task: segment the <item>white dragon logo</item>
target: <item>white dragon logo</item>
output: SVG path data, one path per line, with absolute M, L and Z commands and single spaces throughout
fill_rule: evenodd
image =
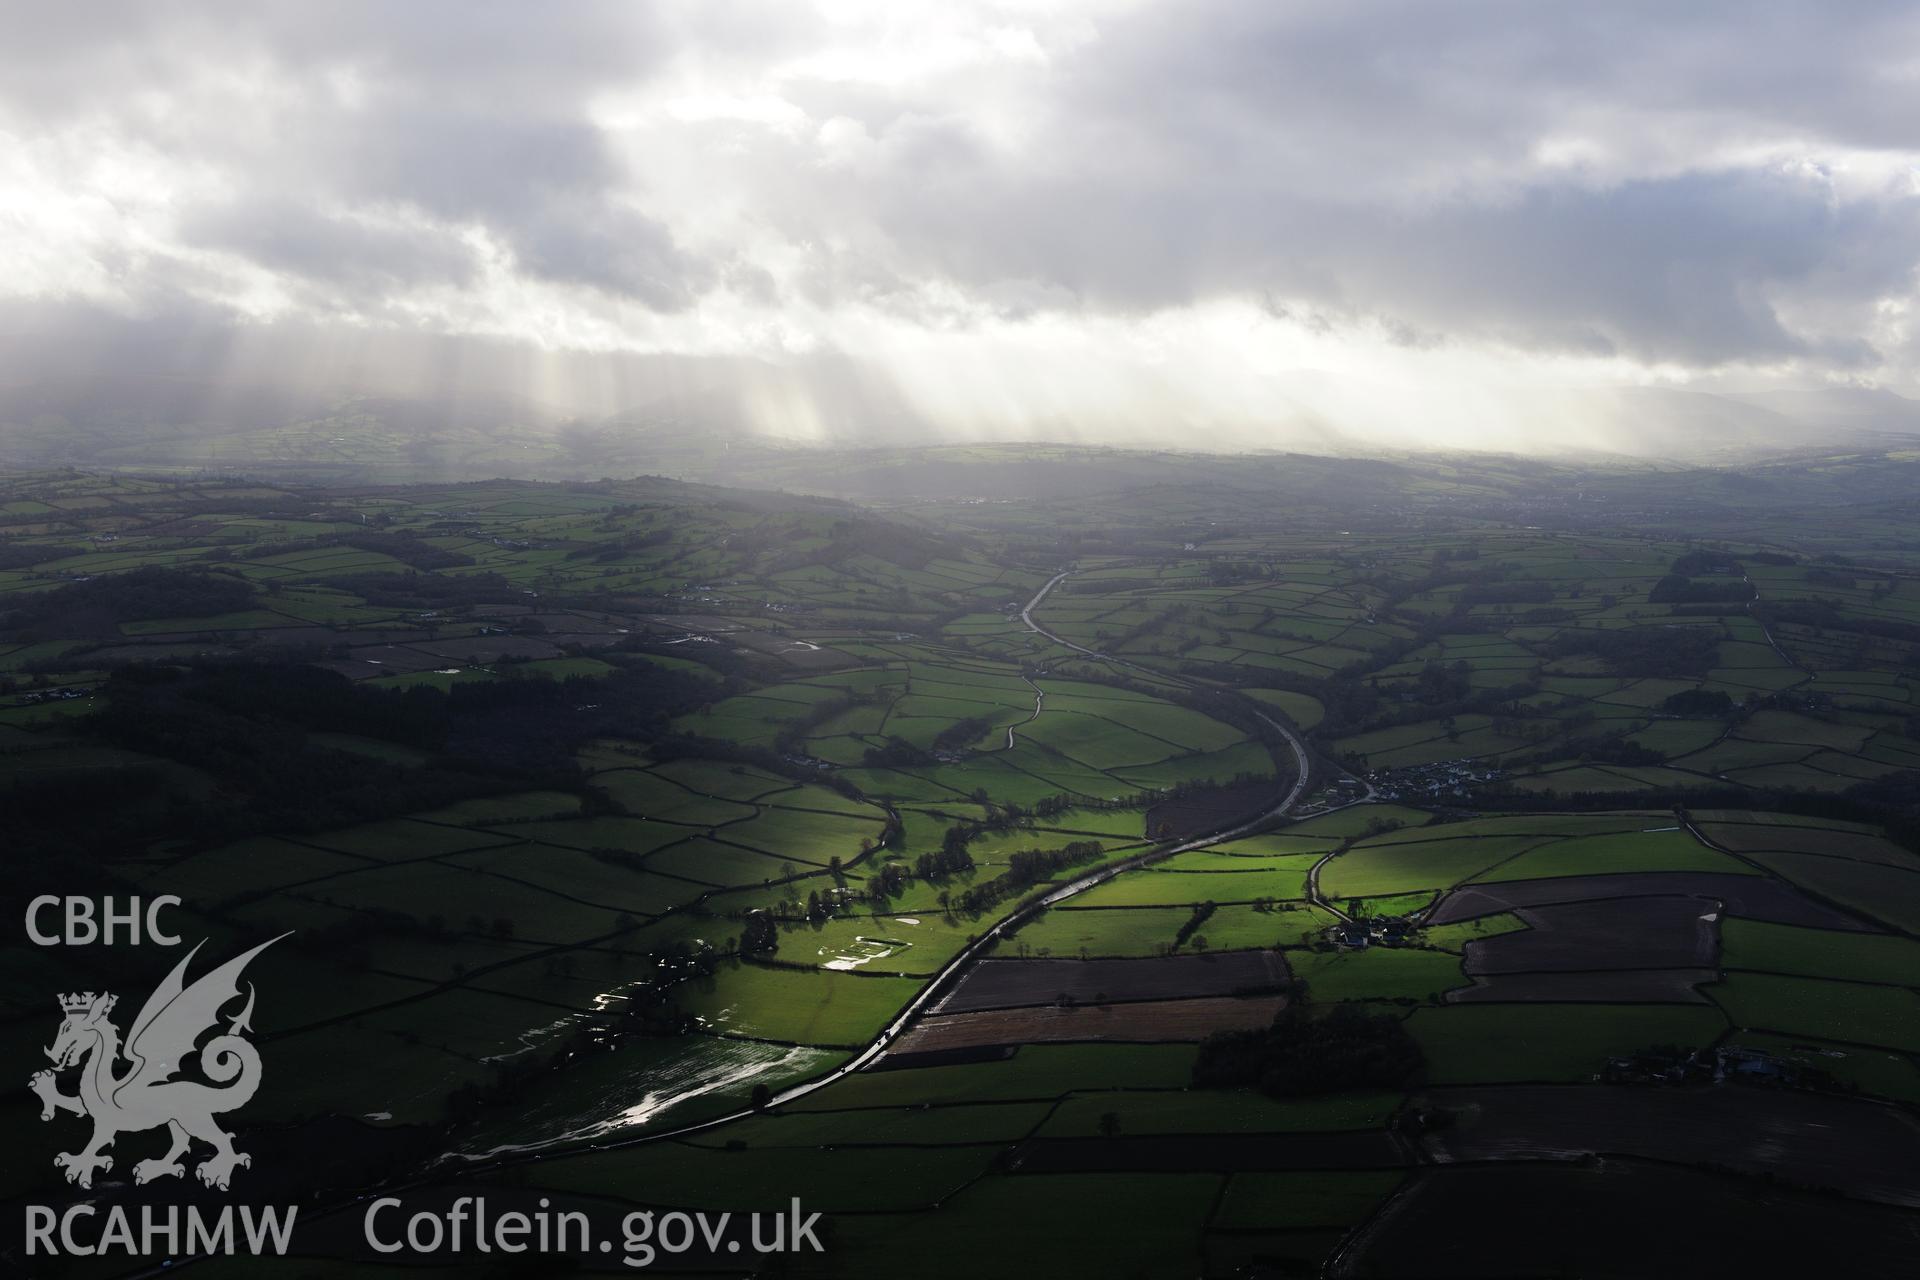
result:
M 213 1115 L 235 1110 L 251 1099 L 260 1084 L 261 1066 L 258 1050 L 240 1034 L 249 1031 L 255 996 L 249 983 L 245 1008 L 229 1020 L 227 1033 L 213 1036 L 198 1053 L 199 1069 L 212 1084 L 174 1079 L 202 1035 L 219 1023 L 221 1007 L 239 996 L 238 978 L 247 963 L 279 938 L 275 937 L 185 986 L 185 970 L 204 942 L 195 946 L 154 990 L 134 1020 L 123 1050 L 118 1030 L 108 1017 L 118 1000 L 113 994 L 80 993 L 59 997 L 64 1019 L 47 1056 L 55 1065 L 32 1076 L 29 1087 L 42 1099 L 42 1121 L 64 1111 L 88 1116 L 95 1122 L 92 1138 L 82 1150 L 54 1156 L 69 1181 L 90 1189 L 95 1172 L 110 1172 L 113 1159 L 103 1153 L 120 1133 L 168 1126 L 172 1146 L 163 1157 L 139 1161 L 132 1172 L 136 1184 L 185 1173 L 181 1159 L 196 1138 L 215 1149 L 194 1171 L 202 1183 L 226 1191 L 235 1168 L 252 1164 L 249 1155 L 234 1151 L 231 1136 L 214 1123 Z M 55 1073 L 85 1061 L 76 1096 L 58 1093 Z M 115 1063 L 123 1057 L 131 1067 L 116 1076 Z

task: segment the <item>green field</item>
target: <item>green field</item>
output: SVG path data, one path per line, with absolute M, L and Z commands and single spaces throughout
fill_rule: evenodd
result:
M 474 478 L 426 474 L 370 415 L 237 434 L 175 470 L 65 469 L 0 476 L 0 795 L 15 893 L 179 894 L 181 929 L 209 961 L 291 929 L 248 970 L 270 1082 L 239 1122 L 262 1152 L 328 1133 L 308 1204 L 391 1183 L 589 1197 L 610 1207 L 782 1208 L 794 1194 L 834 1219 L 830 1274 L 1312 1275 L 1404 1188 L 1499 1162 L 1446 1152 L 1474 1140 L 1477 1112 L 1443 1113 L 1463 1089 L 1592 1085 L 1611 1061 L 1661 1046 L 1758 1048 L 1809 1071 L 1788 1107 L 1920 1102 L 1920 851 L 1915 851 L 1920 593 L 1905 487 L 1845 455 L 1715 471 L 1469 458 L 1413 463 L 990 445 L 860 453 L 686 442 L 580 482 L 477 478 L 563 462 L 549 442 L 472 441 Z M 1308 1010 L 1272 1034 L 1316 1035 L 1356 1017 L 1411 1039 L 1411 1068 L 1384 1081 L 1196 1077 L 1229 1022 L 1269 1018 L 1281 991 Z M 998 964 L 1113 965 L 1093 1008 L 1057 998 L 1048 967 L 1007 1010 L 920 1019 L 869 1068 L 767 1107 L 862 1052 L 972 944 Z M 115 987 L 129 1013 L 170 967 L 157 947 L 110 967 L 80 948 L 14 948 L 2 1013 L 19 1062 L 39 1061 L 55 1025 L 45 993 Z M 1707 1142 L 1647 1158 L 1751 1193 L 1877 1205 L 1788 1167 L 1756 1175 Z M 0 1118 L 21 1197 L 62 1189 L 39 1175 L 68 1140 L 22 1096 Z M 1630 1003 L 1606 986 L 1673 965 L 1700 938 L 1701 1003 Z M 1608 1103 L 1750 1107 L 1762 1133 L 1770 1095 L 1702 1082 Z M 354 477 L 294 465 L 336 435 L 379 461 Z M 1488 960 L 1520 966 L 1492 1002 L 1445 1003 Z M 1280 960 L 1297 983 L 1246 1001 L 1220 979 Z M 1038 497 L 977 498 L 1024 475 L 1071 478 Z M 1342 917 L 1413 919 L 1361 950 Z M 682 465 L 725 466 L 730 489 L 661 477 Z M 1126 862 L 1129 868 L 1040 911 L 1043 896 Z M 920 1051 L 934 1027 L 966 1027 L 976 1044 Z M 1730 875 L 1767 910 L 1718 908 Z M 1295 784 L 1294 735 L 1310 763 L 1300 802 L 1275 813 Z M 1427 926 L 1451 896 L 1489 914 Z M 1563 1165 L 1613 1139 L 1598 1131 L 1566 1141 Z M 1873 465 L 1920 479 L 1920 458 L 1880 454 Z

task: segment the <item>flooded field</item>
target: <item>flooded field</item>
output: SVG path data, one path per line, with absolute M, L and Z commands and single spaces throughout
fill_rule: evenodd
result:
M 756 1084 L 765 1083 L 771 1088 L 829 1070 L 843 1055 L 816 1049 L 692 1036 L 666 1041 L 646 1041 L 575 1063 L 505 1119 L 483 1123 L 448 1154 L 448 1160 L 473 1162 L 636 1136 L 647 1129 L 692 1122 L 742 1106 Z

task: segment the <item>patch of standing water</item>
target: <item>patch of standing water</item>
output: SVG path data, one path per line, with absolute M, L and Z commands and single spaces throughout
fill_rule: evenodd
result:
M 561 1031 L 579 1021 L 579 1015 L 569 1014 L 550 1023 L 520 1032 L 516 1038 L 520 1047 L 511 1050 L 484 1056 L 479 1060 L 483 1063 L 490 1064 L 506 1061 L 536 1050 Z
M 828 970 L 843 971 L 852 970 L 909 948 L 912 944 L 897 940 L 857 936 L 851 945 L 834 951 L 823 948 L 818 951 L 817 955 L 833 957 L 824 961 L 821 967 Z
M 513 1155 L 528 1154 L 626 1136 L 707 1095 L 722 1091 L 742 1093 L 760 1076 L 789 1080 L 823 1071 L 842 1056 L 816 1049 L 690 1036 L 653 1055 L 636 1048 L 591 1056 L 590 1063 L 602 1080 L 576 1088 L 566 1087 L 568 1071 L 559 1076 L 560 1087 L 551 1098 L 536 1102 L 514 1118 L 511 1140 L 498 1131 L 476 1135 L 472 1146 L 450 1152 L 442 1159 L 472 1163 Z M 617 1070 L 625 1059 L 636 1060 L 631 1070 Z M 575 1063 L 570 1071 L 583 1069 L 589 1063 Z

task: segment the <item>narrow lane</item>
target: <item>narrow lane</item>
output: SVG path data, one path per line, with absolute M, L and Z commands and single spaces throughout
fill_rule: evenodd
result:
M 1744 607 L 1745 614 L 1758 624 L 1768 644 L 1785 663 L 1811 677 L 1815 677 L 1815 673 L 1790 655 L 1777 640 L 1762 615 L 1755 610 L 1755 606 L 1760 603 L 1760 591 L 1748 575 L 1743 574 L 1742 580 L 1754 592 Z
M 1030 724 L 1038 719 L 1044 708 L 1045 693 L 1033 680 L 1023 675 L 1022 679 L 1035 694 L 1035 701 L 1032 713 L 1024 720 L 1007 727 L 1006 748 L 1011 749 L 1016 746 L 1015 729 Z

